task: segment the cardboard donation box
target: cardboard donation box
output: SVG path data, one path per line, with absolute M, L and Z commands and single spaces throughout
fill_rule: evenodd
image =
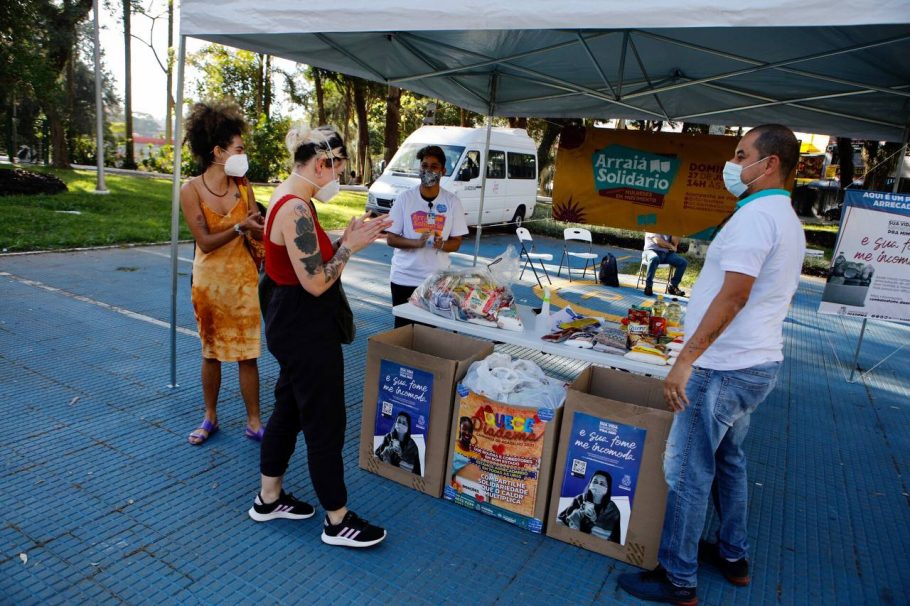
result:
M 570 386 L 566 401 L 547 519 L 547 536 L 645 568 L 656 567 L 667 494 L 663 471 L 663 456 L 673 416 L 665 407 L 661 380 L 597 367 L 588 367 Z
M 543 532 L 562 408 L 552 409 L 501 403 L 487 398 L 459 385 L 457 390 L 449 449 L 447 485 L 442 496 L 448 500 L 499 518 L 537 533 Z
M 492 353 L 493 345 L 489 342 L 425 326 L 411 325 L 372 336 L 368 341 L 359 460 L 359 467 L 435 497 L 441 496 L 445 478 L 445 469 L 454 387 L 467 371 L 471 363 Z

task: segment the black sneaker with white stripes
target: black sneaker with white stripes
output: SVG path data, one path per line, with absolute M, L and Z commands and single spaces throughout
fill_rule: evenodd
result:
M 287 519 L 298 520 L 310 518 L 314 515 L 315 509 L 310 505 L 293 497 L 293 495 L 282 491 L 278 500 L 272 503 L 265 504 L 261 498 L 261 494 L 257 494 L 253 505 L 248 512 L 250 517 L 255 521 L 262 522 L 278 519 Z
M 340 524 L 332 525 L 327 515 L 324 521 L 324 528 L 321 538 L 323 542 L 332 545 L 360 548 L 373 546 L 384 540 L 386 536 L 386 531 L 379 527 L 371 525 L 351 511 L 348 511 Z

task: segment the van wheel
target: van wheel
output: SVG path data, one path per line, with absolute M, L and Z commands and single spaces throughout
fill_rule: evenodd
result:
M 516 227 L 520 227 L 524 218 L 525 210 L 525 205 L 520 205 L 517 209 L 511 221 Z

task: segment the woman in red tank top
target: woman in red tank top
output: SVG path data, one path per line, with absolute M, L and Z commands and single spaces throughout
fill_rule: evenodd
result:
M 314 199 L 325 203 L 339 191 L 338 179 L 345 167 L 347 154 L 340 134 L 327 126 L 314 129 L 299 127 L 290 131 L 285 141 L 295 163 L 289 177 L 275 189 L 267 216 L 263 240 L 266 248 L 266 271 L 274 286 L 265 312 L 267 346 L 279 363 L 280 371 L 275 390 L 275 407 L 263 436 L 260 465 L 261 489 L 248 513 L 256 522 L 280 518 L 303 519 L 312 516 L 316 509 L 283 491 L 283 479 L 299 433 L 303 431 L 307 446 L 309 471 L 316 495 L 326 512 L 321 539 L 328 544 L 361 547 L 375 545 L 385 538 L 385 530 L 366 522 L 348 509 L 342 454 L 345 428 L 344 378 L 340 313 L 342 304 L 341 275 L 351 255 L 371 244 L 390 224 L 387 219 L 368 220 L 367 215 L 352 220 L 340 239 L 333 243 L 319 224 Z

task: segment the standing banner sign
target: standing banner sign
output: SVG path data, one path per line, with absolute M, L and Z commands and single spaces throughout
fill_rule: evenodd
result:
M 725 162 L 734 156 L 737 139 L 725 136 L 661 133 L 593 128 L 566 128 L 561 135 L 557 156 L 553 197 L 553 219 L 571 222 L 603 225 L 625 229 L 707 239 L 714 230 L 733 210 L 736 200 L 725 188 L 722 175 Z
M 839 236 L 818 313 L 835 314 L 885 320 L 910 321 L 910 195 L 868 191 L 847 190 L 843 210 Z

